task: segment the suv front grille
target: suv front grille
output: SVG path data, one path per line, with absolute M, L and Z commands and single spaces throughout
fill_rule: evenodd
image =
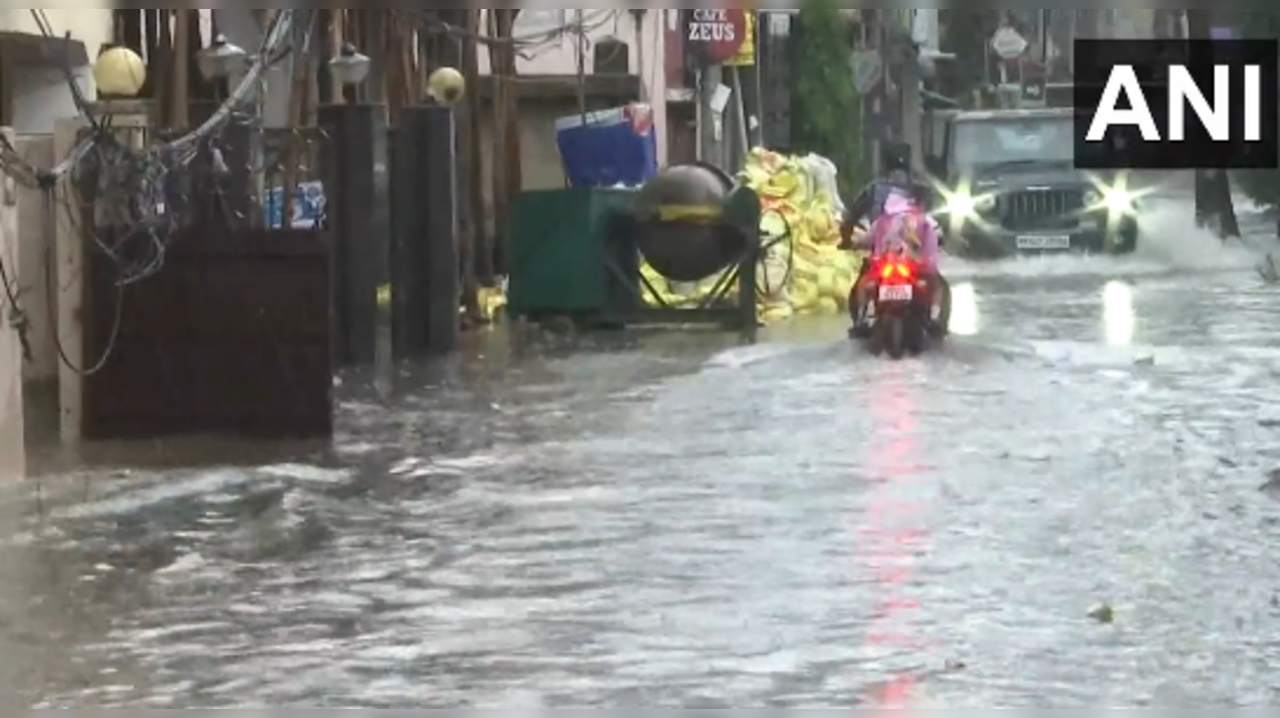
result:
M 1007 193 L 1001 196 L 999 210 L 1005 227 L 1012 230 L 1033 229 L 1069 228 L 1075 226 L 1079 212 L 1084 209 L 1084 191 L 1071 189 L 1047 189 L 1043 190 L 1026 190 Z

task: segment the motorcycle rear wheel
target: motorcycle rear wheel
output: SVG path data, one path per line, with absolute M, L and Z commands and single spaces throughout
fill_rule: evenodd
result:
M 881 336 L 881 342 L 890 357 L 895 360 L 900 360 L 905 356 L 907 349 L 907 342 L 905 320 L 900 316 L 892 316 L 884 318 Z

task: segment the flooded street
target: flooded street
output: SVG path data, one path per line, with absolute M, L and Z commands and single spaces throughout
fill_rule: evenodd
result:
M 0 686 L 12 707 L 811 707 L 1262 707 L 1280 699 L 1280 494 L 1259 489 L 1280 462 L 1280 409 L 1273 391 L 1280 373 L 1280 293 L 1262 283 L 1243 252 L 1204 259 L 1215 247 L 1193 236 L 1123 259 L 1068 258 L 985 266 L 949 265 L 956 291 L 955 336 L 943 352 L 899 363 L 877 360 L 844 339 L 842 320 L 809 320 L 774 329 L 754 348 L 711 334 L 646 336 L 627 347 L 522 352 L 495 338 L 481 358 L 441 373 L 405 373 L 379 392 L 357 377 L 346 380 L 335 447 L 274 457 L 259 467 L 97 472 L 48 480 L 7 500 L 0 568 Z M 1098 605 L 1114 609 L 1110 624 L 1089 617 Z

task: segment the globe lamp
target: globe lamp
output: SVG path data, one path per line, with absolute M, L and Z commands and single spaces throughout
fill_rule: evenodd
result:
M 196 58 L 198 67 L 202 75 L 208 80 L 216 80 L 230 77 L 238 70 L 243 68 L 247 54 L 244 49 L 230 42 L 225 35 L 220 33 L 214 39 L 213 43 L 209 47 L 198 52 Z
M 136 97 L 141 90 L 146 78 L 146 67 L 141 57 L 130 48 L 122 46 L 114 46 L 101 53 L 93 65 L 92 72 L 99 96 L 120 98 L 127 97 Z
M 428 93 L 431 98 L 441 105 L 450 106 L 455 104 L 464 97 L 466 89 L 466 83 L 464 78 L 458 70 L 452 67 L 441 67 L 433 72 L 428 79 Z
M 333 57 L 328 63 L 329 70 L 335 80 L 344 86 L 353 87 L 362 84 L 369 75 L 371 67 L 371 60 L 368 56 L 358 52 L 354 45 L 348 42 L 343 44 L 337 56 Z

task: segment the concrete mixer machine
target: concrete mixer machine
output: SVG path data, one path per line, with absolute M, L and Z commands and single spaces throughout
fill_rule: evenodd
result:
M 571 188 L 520 193 L 512 204 L 509 232 L 510 252 L 508 313 L 534 321 L 569 317 L 582 327 L 612 327 L 648 324 L 712 324 L 754 335 L 757 325 L 756 302 L 756 269 L 761 246 L 760 227 L 761 203 L 755 191 L 735 183 L 725 172 L 711 165 L 696 163 L 666 167 L 639 189 Z M 714 290 L 695 306 L 647 305 L 643 298 L 662 296 L 640 272 L 642 260 L 663 277 L 676 282 L 713 282 Z

